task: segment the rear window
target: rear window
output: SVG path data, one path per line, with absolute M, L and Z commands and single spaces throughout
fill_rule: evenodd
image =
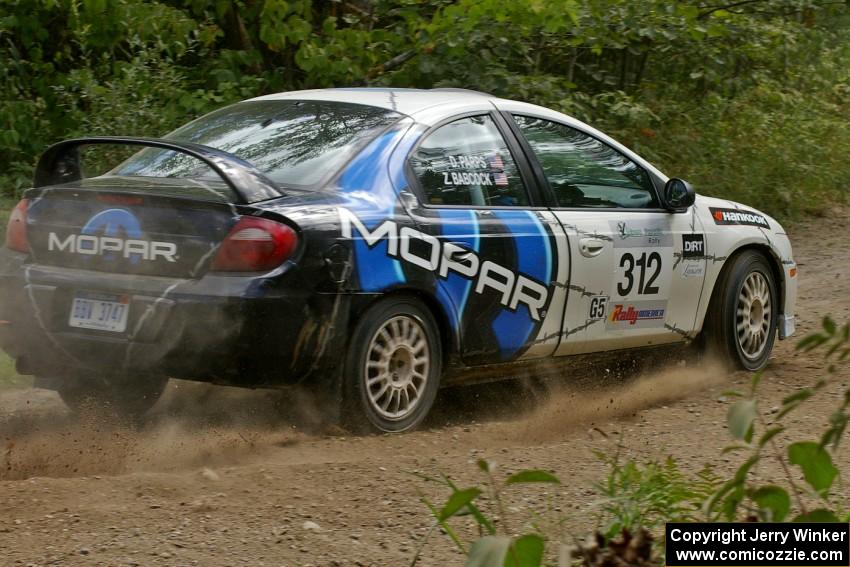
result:
M 165 139 L 202 144 L 231 153 L 247 161 L 275 182 L 284 187 L 309 188 L 315 186 L 340 169 L 359 148 L 401 117 L 398 113 L 376 107 L 329 101 L 278 100 L 242 102 L 219 110 L 204 116 L 167 135 Z M 109 175 L 180 178 L 217 177 L 205 164 L 190 156 L 167 150 L 148 148 L 135 154 L 112 171 Z

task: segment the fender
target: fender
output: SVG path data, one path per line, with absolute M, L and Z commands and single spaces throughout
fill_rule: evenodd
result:
M 708 261 L 702 295 L 697 310 L 697 332 L 701 331 L 713 292 L 722 271 L 730 258 L 744 249 L 755 248 L 765 251 L 774 271 L 779 292 L 780 320 L 780 338 L 786 338 L 794 330 L 785 327 L 785 320 L 794 316 L 792 310 L 796 300 L 797 281 L 796 276 L 796 265 L 793 258 L 790 242 L 783 228 L 776 220 L 761 212 L 734 202 L 701 196 L 698 196 L 694 206 L 706 230 L 706 254 Z M 740 209 L 740 215 L 727 215 L 717 220 L 712 209 Z M 766 228 L 762 218 L 770 228 Z

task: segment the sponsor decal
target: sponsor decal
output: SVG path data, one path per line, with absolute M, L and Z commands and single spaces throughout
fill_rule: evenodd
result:
M 682 258 L 687 259 L 704 257 L 705 253 L 705 243 L 703 234 L 683 234 L 682 237 L 683 242 L 682 251 Z
M 616 303 L 611 306 L 606 324 L 606 328 L 623 330 L 663 326 L 666 314 L 667 301 L 645 301 L 644 302 Z
M 635 309 L 633 305 L 616 304 L 610 318 L 612 322 L 626 322 L 630 325 L 634 325 L 639 321 L 660 319 L 664 319 L 665 309 Z
M 703 277 L 705 273 L 705 266 L 703 262 L 689 262 L 683 265 L 681 274 L 683 278 L 699 277 Z
M 386 239 L 388 256 L 400 259 L 412 265 L 434 272 L 441 278 L 446 279 L 451 272 L 473 281 L 472 290 L 480 295 L 486 289 L 500 293 L 500 304 L 515 311 L 521 303 L 526 306 L 532 319 L 540 322 L 549 294 L 547 286 L 523 274 L 516 272 L 489 260 L 482 260 L 476 252 L 452 243 L 444 242 L 431 235 L 419 231 L 409 226 L 400 226 L 395 221 L 385 220 L 370 231 L 355 214 L 344 208 L 339 208 L 342 237 L 349 239 L 360 238 L 370 249 Z M 459 258 L 456 253 L 464 253 Z
M 589 316 L 589 320 L 601 320 L 606 318 L 606 310 L 609 297 L 602 295 L 591 297 Z
M 152 261 L 163 260 L 175 263 L 177 256 L 177 245 L 172 242 L 145 240 L 138 219 L 126 209 L 109 209 L 98 213 L 89 220 L 79 233 L 61 237 L 54 232 L 48 233 L 48 250 L 93 257 L 98 255 L 109 262 L 120 256 L 134 264 L 140 261 Z
M 673 237 L 666 224 L 655 221 L 635 221 L 608 221 L 614 237 L 614 248 L 637 248 L 660 247 L 673 247 Z
M 769 224 L 765 216 L 754 212 L 742 210 L 710 207 L 710 211 L 716 225 L 732 225 L 755 226 L 766 228 L 770 228 Z

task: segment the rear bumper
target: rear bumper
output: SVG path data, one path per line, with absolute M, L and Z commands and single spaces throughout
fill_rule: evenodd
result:
M 174 377 L 245 386 L 270 386 L 300 382 L 314 374 L 327 373 L 334 363 L 325 353 L 339 352 L 335 342 L 343 339 L 344 333 L 327 332 L 327 327 L 344 330 L 345 324 L 331 319 L 338 313 L 347 313 L 347 309 L 333 308 L 345 296 L 320 294 L 275 280 L 259 277 L 236 277 L 209 275 L 196 280 L 133 276 L 38 266 L 23 266 L 4 251 L 0 256 L 0 320 L 9 322 L 0 326 L 0 347 L 16 359 L 20 372 L 50 377 L 78 368 L 99 372 L 157 372 Z M 73 296 L 79 291 L 119 294 L 131 297 L 127 328 L 123 333 L 77 329 L 68 325 Z

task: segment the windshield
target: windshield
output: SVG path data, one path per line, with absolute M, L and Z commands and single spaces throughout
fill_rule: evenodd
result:
M 281 186 L 306 188 L 317 185 L 339 169 L 359 147 L 401 117 L 399 113 L 375 107 L 331 101 L 270 100 L 237 103 L 204 116 L 167 135 L 166 139 L 202 144 L 231 153 L 245 160 Z M 109 175 L 183 178 L 216 177 L 215 173 L 195 158 L 168 150 L 149 148 L 135 154 L 112 171 Z

